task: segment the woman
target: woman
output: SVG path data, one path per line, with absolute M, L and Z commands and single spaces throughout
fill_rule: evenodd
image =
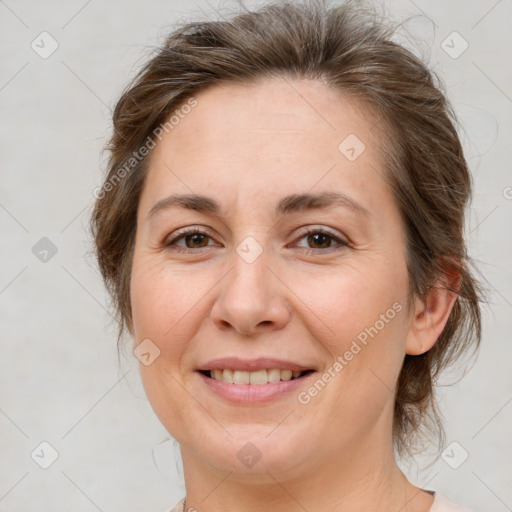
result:
M 108 176 L 98 194 L 92 221 L 100 269 L 117 307 L 121 338 L 126 328 L 131 335 L 146 394 L 160 421 L 180 445 L 187 495 L 172 510 L 221 511 L 294 510 L 443 512 L 464 510 L 432 490 L 416 487 L 400 470 L 394 457 L 408 453 L 433 430 L 442 447 L 443 433 L 432 392 L 437 375 L 466 351 L 477 348 L 480 340 L 480 291 L 471 273 L 463 237 L 464 215 L 471 193 L 471 180 L 448 104 L 429 69 L 408 51 L 390 40 L 393 31 L 351 2 L 329 9 L 318 3 L 280 2 L 221 21 L 193 23 L 177 28 L 123 94 L 115 109 Z

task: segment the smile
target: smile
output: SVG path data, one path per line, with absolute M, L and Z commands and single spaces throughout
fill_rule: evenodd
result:
M 301 371 L 294 371 L 285 369 L 271 368 L 252 371 L 246 371 L 226 369 L 218 369 L 207 371 L 201 371 L 202 374 L 215 380 L 230 384 L 241 385 L 262 385 L 284 381 L 288 381 L 297 379 L 313 370 Z
M 196 372 L 208 392 L 222 400 L 233 405 L 263 405 L 281 399 L 294 397 L 314 376 L 317 372 L 313 370 L 300 371 L 284 370 L 273 368 L 253 371 L 233 370 L 228 369 L 202 370 Z

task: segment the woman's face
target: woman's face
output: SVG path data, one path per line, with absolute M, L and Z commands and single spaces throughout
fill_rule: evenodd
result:
M 327 462 L 387 449 L 390 444 L 395 387 L 411 331 L 411 318 L 406 311 L 408 283 L 403 226 L 391 193 L 382 176 L 384 172 L 374 129 L 377 119 L 361 106 L 316 81 L 273 79 L 251 86 L 219 84 L 194 96 L 198 104 L 163 136 L 152 152 L 148 173 L 139 206 L 131 285 L 134 347 L 146 339 L 140 368 L 144 387 L 153 409 L 170 434 L 180 443 L 184 459 L 200 461 L 212 468 L 239 473 L 299 474 Z M 276 369 L 314 370 L 294 380 L 261 384 L 255 382 L 289 378 L 289 372 L 278 373 Z M 199 371 L 217 368 L 217 378 L 253 384 L 238 384 L 213 380 Z M 173 195 L 197 195 L 208 199 L 170 201 Z M 271 372 L 243 373 L 249 368 Z M 206 232 L 183 235 L 185 230 Z

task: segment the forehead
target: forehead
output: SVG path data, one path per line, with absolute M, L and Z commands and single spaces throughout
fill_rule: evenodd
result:
M 360 196 L 365 191 L 383 194 L 384 183 L 379 177 L 382 168 L 378 142 L 372 132 L 377 117 L 364 104 L 348 98 L 319 81 L 272 78 L 249 84 L 222 83 L 214 85 L 193 96 L 197 104 L 166 133 L 152 151 L 146 184 L 142 200 L 147 210 L 167 193 L 197 193 L 215 195 L 223 202 L 229 198 L 280 195 L 304 192 L 315 188 L 319 190 L 334 189 Z
M 225 141 L 227 136 L 234 141 L 250 142 L 246 139 L 257 135 L 259 140 L 280 144 L 283 152 L 289 149 L 285 142 L 307 143 L 308 139 L 333 149 L 348 133 L 357 134 L 362 138 L 367 138 L 367 133 L 375 123 L 376 117 L 368 106 L 353 98 L 347 98 L 339 91 L 329 87 L 320 81 L 273 77 L 246 84 L 228 83 L 216 84 L 207 88 L 194 96 L 197 105 L 189 114 L 184 116 L 165 138 L 175 140 L 169 144 L 179 145 L 185 149 L 191 146 L 208 149 L 218 141 Z M 235 150 L 235 147 L 224 146 L 215 148 L 217 152 Z M 278 135 L 279 139 L 274 139 L 274 135 Z

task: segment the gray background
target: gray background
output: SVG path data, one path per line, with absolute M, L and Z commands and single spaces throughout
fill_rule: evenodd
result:
M 93 259 L 87 229 L 94 188 L 101 183 L 102 147 L 108 137 L 110 113 L 119 94 L 154 45 L 158 44 L 176 21 L 221 17 L 233 3 L 210 0 L 178 1 L 161 0 L 129 1 L 73 0 L 69 2 L 8 0 L 0 2 L 0 29 L 1 187 L 0 210 L 2 262 L 0 273 L 1 326 L 0 387 L 0 511 L 163 511 L 184 495 L 179 451 L 151 410 L 141 386 L 136 359 L 128 352 L 118 368 L 114 328 L 107 307 L 107 297 Z M 512 285 L 511 262 L 512 178 L 510 169 L 512 74 L 510 65 L 512 8 L 510 0 L 460 1 L 386 1 L 391 16 L 399 20 L 413 14 L 402 40 L 408 44 L 417 39 L 431 52 L 430 63 L 439 72 L 462 123 L 461 132 L 474 177 L 475 191 L 468 231 L 470 253 L 478 262 L 491 290 L 489 306 L 484 308 L 484 334 L 481 352 L 463 380 L 439 391 L 446 422 L 448 448 L 443 458 L 429 468 L 424 457 L 405 469 L 412 480 L 476 511 L 512 511 L 512 444 L 510 440 L 512 413 L 511 341 Z M 40 33 L 46 30 L 60 46 L 45 60 L 31 46 L 32 41 L 42 46 Z M 39 444 L 45 440 L 58 451 L 58 458 L 47 470 L 39 466 L 50 460 L 50 450 Z M 470 46 L 456 59 L 466 40 Z M 44 48 L 48 50 L 52 41 L 45 39 Z

